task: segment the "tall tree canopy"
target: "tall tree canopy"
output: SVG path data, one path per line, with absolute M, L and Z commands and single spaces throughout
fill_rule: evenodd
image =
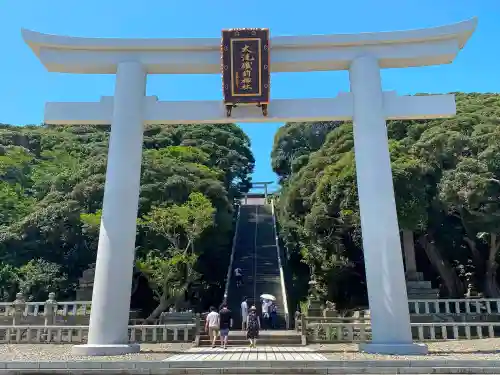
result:
M 58 298 L 73 298 L 79 277 L 95 260 L 105 178 L 109 127 L 99 126 L 23 126 L 0 125 L 0 274 L 2 299 L 12 298 L 16 291 L 21 290 L 34 299 L 45 299 L 49 288 L 58 293 Z M 172 268 L 172 264 L 181 261 L 190 266 L 190 276 L 171 273 L 165 276 L 177 278 L 175 282 L 185 289 L 188 300 L 204 303 L 218 293 L 226 271 L 230 253 L 233 227 L 233 201 L 249 188 L 254 162 L 249 139 L 240 128 L 232 124 L 146 126 L 144 132 L 144 152 L 142 165 L 136 257 L 154 286 L 159 286 L 157 263 Z M 160 229 L 161 218 L 174 214 L 179 220 L 173 228 L 171 223 Z
M 499 247 L 500 150 L 500 94 L 467 94 L 457 93 L 457 115 L 449 120 L 388 121 L 389 144 L 400 229 L 412 233 L 415 243 L 419 270 L 445 295 L 457 297 L 476 291 L 490 297 L 500 297 L 499 279 L 497 274 Z M 276 136 L 272 156 L 272 165 L 282 184 L 278 210 L 281 237 L 288 250 L 292 269 L 315 279 L 323 297 L 347 306 L 358 306 L 366 303 L 366 294 L 354 155 L 354 143 L 351 123 L 334 123 L 327 127 L 322 124 L 300 124 L 290 123 L 281 128 Z

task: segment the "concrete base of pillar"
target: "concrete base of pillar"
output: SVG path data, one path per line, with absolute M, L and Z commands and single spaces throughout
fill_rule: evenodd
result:
M 110 345 L 88 344 L 82 345 L 76 345 L 72 347 L 72 354 L 76 355 L 85 356 L 112 356 L 136 353 L 140 352 L 140 344 L 122 344 Z
M 372 343 L 363 343 L 358 345 L 359 351 L 372 354 L 400 355 L 424 355 L 428 354 L 428 349 L 427 345 L 423 344 L 416 343 L 406 344 L 400 344 L 396 343 L 394 344 L 386 343 L 388 344 Z

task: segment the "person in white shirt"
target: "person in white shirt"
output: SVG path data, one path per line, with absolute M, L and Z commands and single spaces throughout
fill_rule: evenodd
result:
M 210 312 L 207 316 L 206 318 L 205 329 L 209 334 L 210 339 L 212 344 L 212 347 L 215 347 L 215 342 L 218 336 L 219 326 L 219 315 L 216 310 L 214 306 L 210 307 Z
M 271 302 L 265 299 L 264 299 L 262 303 L 262 313 L 264 330 L 267 330 L 268 325 L 270 316 L 269 311 L 269 309 Z
M 245 297 L 242 302 L 241 305 L 241 309 L 242 325 L 242 329 L 244 332 L 247 328 L 246 324 L 247 326 L 248 309 L 247 298 Z
M 239 268 L 235 268 L 234 271 L 235 278 L 237 287 L 239 288 L 241 286 L 242 282 L 242 270 Z

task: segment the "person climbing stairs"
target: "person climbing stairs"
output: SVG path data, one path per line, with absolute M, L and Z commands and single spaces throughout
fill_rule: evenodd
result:
M 240 207 L 240 213 L 238 225 L 238 230 L 232 267 L 231 278 L 228 291 L 228 305 L 233 314 L 233 319 L 234 329 L 241 329 L 241 313 L 240 309 L 242 300 L 247 296 L 249 308 L 255 302 L 254 273 L 255 268 L 254 259 L 255 234 L 256 228 L 256 207 L 250 204 L 246 205 L 242 204 Z M 234 270 L 238 268 L 241 270 L 241 285 L 237 287 Z
M 250 196 L 245 200 L 241 201 L 237 232 L 235 242 L 233 262 L 231 268 L 227 300 L 228 307 L 232 311 L 233 325 L 229 335 L 229 346 L 240 345 L 249 345 L 244 332 L 242 332 L 241 303 L 246 296 L 248 303 L 248 308 L 255 304 L 261 316 L 261 304 L 260 295 L 265 294 L 270 294 L 274 296 L 277 307 L 277 324 L 275 328 L 279 330 L 286 329 L 286 325 L 284 299 L 280 279 L 280 272 L 278 258 L 278 250 L 276 244 L 272 207 L 262 198 L 254 198 Z M 294 331 L 278 332 L 262 330 L 259 342 L 263 345 L 301 345 L 300 335 Z M 201 336 L 200 345 L 205 346 L 210 345 L 207 334 Z M 241 284 L 237 285 L 234 271 L 239 268 L 241 272 Z
M 256 294 L 259 296 L 265 294 L 269 294 L 275 297 L 274 303 L 277 309 L 277 319 L 274 329 L 286 329 L 284 310 L 284 302 L 280 278 L 280 274 L 274 227 L 272 214 L 270 205 L 259 205 L 257 208 L 257 218 L 258 216 L 256 247 L 256 270 L 255 274 L 256 286 Z M 268 321 L 265 327 L 270 328 Z
M 241 329 L 241 316 L 240 307 L 244 297 L 248 297 L 248 306 L 255 304 L 260 311 L 261 304 L 260 295 L 269 294 L 275 296 L 277 309 L 277 329 L 285 329 L 284 302 L 280 278 L 280 274 L 272 213 L 270 205 L 266 203 L 264 199 L 256 198 L 248 198 L 246 203 L 241 202 L 239 224 L 232 269 L 240 268 L 242 272 L 242 285 L 237 288 L 233 271 L 228 292 L 228 304 L 234 315 L 234 325 L 237 329 Z

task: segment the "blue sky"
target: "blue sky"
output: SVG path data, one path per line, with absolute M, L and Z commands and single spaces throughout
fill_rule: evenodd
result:
M 43 118 L 44 103 L 48 101 L 96 101 L 101 95 L 113 95 L 114 76 L 102 75 L 78 75 L 47 73 L 28 47 L 22 41 L 19 31 L 22 27 L 46 33 L 93 37 L 219 37 L 221 29 L 239 27 L 269 27 L 272 36 L 344 33 L 399 30 L 437 26 L 479 16 L 479 26 L 466 48 L 460 53 L 454 64 L 434 67 L 384 70 L 383 85 L 385 90 L 397 90 L 401 95 L 421 92 L 438 93 L 454 91 L 500 92 L 500 0 L 331 0 L 309 1 L 255 0 L 251 1 L 223 0 L 160 1 L 104 0 L 69 1 L 55 0 L 0 0 L 0 36 L 3 46 L 0 61 L 0 122 L 16 124 L 40 124 Z M 348 74 L 344 72 L 323 72 L 319 73 L 282 73 L 273 75 L 271 98 L 332 97 L 339 91 L 348 91 Z M 148 95 L 156 95 L 162 100 L 184 100 L 221 99 L 220 75 L 163 76 L 148 77 Z M 270 154 L 274 134 L 281 124 L 241 124 L 251 139 L 256 161 L 254 180 L 276 180 L 270 165 Z

